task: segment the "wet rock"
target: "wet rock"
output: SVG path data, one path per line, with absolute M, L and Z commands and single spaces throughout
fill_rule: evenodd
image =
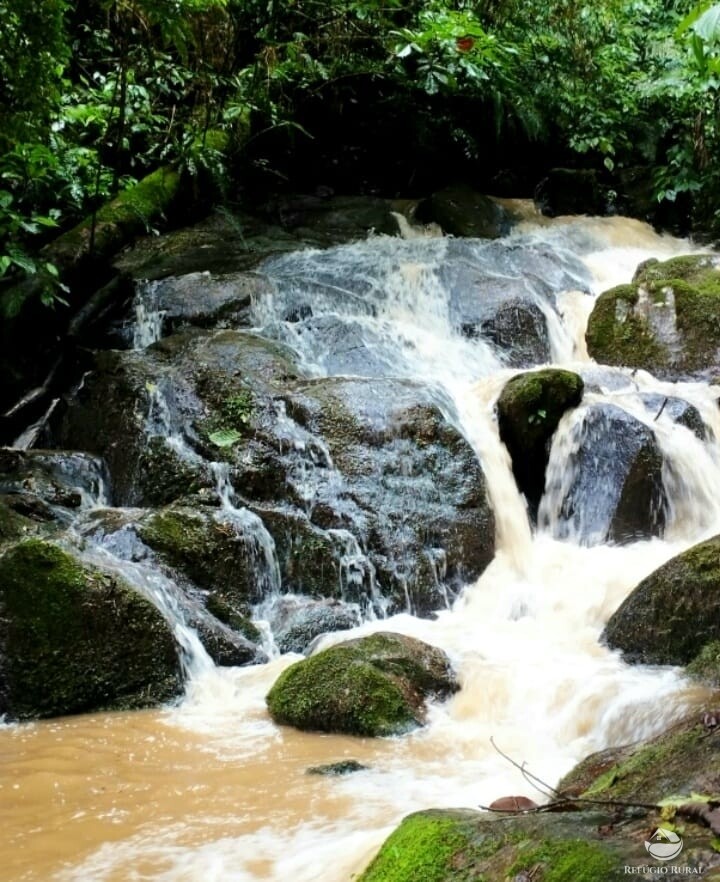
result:
M 340 732 L 359 735 L 381 736 L 402 734 L 424 723 L 424 699 L 451 695 L 459 687 L 445 652 L 415 639 L 392 633 L 378 633 L 373 635 L 339 644 L 291 666 L 278 678 L 267 697 L 268 708 L 275 722 L 310 731 Z
M 343 776 L 357 772 L 367 770 L 369 767 L 355 760 L 345 760 L 339 762 L 310 767 L 306 770 L 306 774 L 331 777 Z
M 687 664 L 699 655 L 704 646 L 720 639 L 720 536 L 697 545 L 670 560 L 643 580 L 633 591 L 608 621 L 603 636 L 610 647 L 622 650 L 628 661 L 650 664 Z
M 273 582 L 273 563 L 271 541 L 256 518 L 249 513 L 245 516 L 234 516 L 229 511 L 174 506 L 152 513 L 138 525 L 138 532 L 143 541 L 173 568 L 183 573 L 198 587 L 215 593 L 226 601 L 241 609 L 258 602 L 277 587 Z
M 365 592 L 372 593 L 375 579 L 383 594 L 394 599 L 396 607 L 407 607 L 421 615 L 443 606 L 462 584 L 473 580 L 486 568 L 494 553 L 494 518 L 488 502 L 485 480 L 479 462 L 463 437 L 445 421 L 426 389 L 408 381 L 388 380 L 326 379 L 299 384 L 292 398 L 288 398 L 288 412 L 304 430 L 323 438 L 333 468 L 315 469 L 310 518 L 335 531 L 335 537 L 355 536 L 359 545 L 353 549 L 350 542 L 343 555 L 346 562 L 364 552 L 373 566 L 364 575 Z M 356 601 L 351 579 L 346 579 L 345 598 Z
M 638 800 L 645 803 L 659 802 L 668 798 L 694 794 L 716 794 L 720 789 L 720 767 L 717 762 L 720 749 L 718 737 L 709 734 L 700 713 L 694 713 L 654 738 L 623 748 L 614 764 L 607 768 L 604 759 L 608 752 L 592 755 L 579 764 L 586 769 L 594 765 L 597 773 L 591 781 L 585 773 L 580 776 L 574 769 L 566 778 L 571 779 L 582 777 L 586 786 L 581 795 L 602 800 Z
M 260 646 L 262 636 L 249 619 L 250 606 L 256 592 L 268 590 L 263 580 L 266 576 L 265 561 L 252 560 L 256 550 L 253 535 L 245 536 L 240 526 L 220 510 L 202 506 L 191 510 L 179 506 L 152 512 L 135 509 L 95 509 L 74 526 L 90 550 L 96 548 L 112 555 L 120 565 L 141 565 L 151 591 L 157 591 L 159 579 L 173 598 L 173 604 L 184 623 L 195 630 L 204 648 L 217 665 L 234 666 L 263 662 L 267 658 Z M 209 590 L 202 591 L 198 585 L 209 586 Z
M 348 604 L 331 600 L 317 601 L 295 595 L 290 595 L 278 599 L 270 612 L 270 620 L 278 647 L 282 652 L 307 653 L 318 637 L 324 634 L 351 629 L 361 623 L 361 612 L 358 604 Z
M 104 464 L 97 458 L 77 452 L 33 450 L 25 451 L 0 447 L 0 494 L 16 495 L 35 500 L 39 506 L 46 505 L 55 516 L 66 519 L 71 517 L 73 512 L 84 506 L 94 504 L 104 496 L 107 476 Z
M 685 400 L 676 397 L 657 394 L 642 394 L 640 397 L 648 411 L 654 414 L 656 420 L 664 413 L 672 422 L 686 427 L 701 440 L 706 440 L 710 431 L 697 408 Z
M 450 238 L 402 241 L 377 240 L 372 251 L 359 245 L 283 256 L 264 262 L 261 269 L 277 286 L 271 303 L 259 304 L 255 312 L 258 324 L 269 325 L 271 334 L 285 333 L 284 339 L 328 368 L 365 375 L 378 373 L 378 367 L 388 363 L 414 377 L 416 371 L 395 344 L 389 351 L 387 339 L 379 340 L 376 331 L 368 329 L 364 317 L 396 316 L 398 310 L 406 309 L 407 289 L 413 287 L 413 309 L 420 327 L 445 323 L 460 336 L 493 344 L 504 362 L 522 367 L 551 359 L 548 321 L 559 322 L 553 296 L 563 290 L 589 288 L 588 269 L 573 255 L 521 239 L 498 242 Z M 274 325 L 279 317 L 304 322 L 305 326 L 279 330 Z M 331 323 L 327 336 L 320 320 Z M 368 367 L 363 369 L 364 354 L 369 354 Z M 317 353 L 316 338 L 322 339 Z
M 498 418 L 500 437 L 510 453 L 515 477 L 518 486 L 527 499 L 532 515 L 536 515 L 545 484 L 545 473 L 550 451 L 551 439 L 563 414 L 569 409 L 579 405 L 583 395 L 584 383 L 580 376 L 569 371 L 554 369 L 546 369 L 514 376 L 504 387 L 497 402 Z
M 0 711 L 21 719 L 53 716 L 104 709 L 152 706 L 180 694 L 181 681 L 178 651 L 169 625 L 155 607 L 120 578 L 83 564 L 55 545 L 32 539 L 10 548 L 0 559 Z
M 385 842 L 375 858 L 359 878 L 359 882 L 413 882 L 430 879 L 440 882 L 464 882 L 469 879 L 481 879 L 487 882 L 530 882 L 537 879 L 552 882 L 619 882 L 627 877 L 628 871 L 642 875 L 649 859 L 642 843 L 661 822 L 660 813 L 651 816 L 646 811 L 626 810 L 620 818 L 612 811 L 583 811 L 496 816 L 467 809 L 434 809 L 407 816 Z M 720 856 L 709 850 L 710 832 L 696 825 L 689 825 L 684 832 L 685 846 L 682 863 L 704 872 L 708 867 L 720 865 Z
M 446 604 L 462 585 L 477 578 L 494 555 L 494 520 L 481 467 L 470 445 L 444 418 L 431 391 L 411 381 L 383 379 L 302 379 L 288 348 L 248 333 L 228 331 L 176 334 L 141 352 L 104 353 L 66 413 L 57 433 L 62 442 L 101 453 L 109 464 L 117 502 L 124 505 L 158 505 L 217 500 L 218 467 L 225 469 L 235 494 L 235 505 L 255 511 L 274 537 L 284 589 L 374 604 L 385 594 L 393 606 L 425 614 Z
M 215 273 L 204 271 L 165 278 L 159 281 L 142 282 L 137 285 L 137 294 L 145 309 L 160 313 L 163 334 L 167 335 L 188 326 L 225 328 L 223 327 L 241 327 L 250 325 L 250 310 L 252 299 L 270 295 L 270 285 L 268 281 L 259 273 Z
M 596 170 L 555 168 L 536 186 L 534 200 L 537 207 L 544 215 L 551 217 L 563 215 L 603 215 L 607 213 L 608 203 L 606 190 L 600 185 Z
M 717 366 L 720 347 L 720 271 L 717 258 L 712 255 L 689 255 L 664 262 L 648 261 L 640 265 L 631 284 L 619 286 L 604 293 L 597 300 L 588 324 L 586 338 L 590 355 L 603 363 L 642 368 L 660 376 L 673 378 L 701 374 Z
M 496 239 L 508 232 L 511 222 L 500 204 L 465 185 L 455 185 L 434 193 L 418 205 L 415 214 L 416 219 L 422 223 L 437 223 L 446 234 L 455 236 Z
M 400 233 L 390 200 L 369 196 L 305 195 L 300 194 L 277 197 L 259 208 L 259 212 L 284 229 L 305 236 L 321 237 L 328 244 L 332 244 L 366 238 L 369 233 L 383 234 L 395 236 Z
M 689 676 L 698 681 L 714 688 L 720 688 L 720 640 L 715 640 L 705 644 L 699 652 L 686 668 L 686 672 Z
M 573 798 L 578 797 L 588 789 L 594 782 L 608 771 L 629 758 L 635 749 L 633 745 L 615 746 L 592 754 L 586 757 L 561 779 L 556 788 L 561 796 Z
M 298 237 L 276 225 L 270 224 L 257 217 L 242 213 L 234 215 L 216 212 L 193 225 L 156 236 L 144 238 L 115 258 L 114 268 L 136 280 L 154 280 L 202 272 L 222 275 L 251 270 L 270 255 L 302 248 L 306 244 Z M 318 240 L 316 246 L 323 244 Z
M 620 544 L 663 534 L 666 514 L 666 499 L 662 479 L 663 458 L 652 430 L 616 405 L 601 403 L 588 406 L 571 431 L 571 446 L 567 460 L 560 462 L 552 452 L 546 489 L 540 508 L 539 521 L 558 538 L 572 538 L 582 544 L 589 545 L 611 542 Z

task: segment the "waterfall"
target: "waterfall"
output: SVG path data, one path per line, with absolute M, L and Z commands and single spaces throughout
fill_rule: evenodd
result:
M 339 594 L 350 603 L 368 597 L 358 627 L 322 637 L 319 648 L 380 630 L 399 631 L 445 649 L 458 672 L 462 689 L 452 700 L 430 707 L 427 728 L 401 739 L 356 739 L 296 732 L 270 723 L 263 699 L 276 678 L 298 656 L 278 654 L 268 625 L 283 591 L 275 544 L 261 517 L 240 505 L 228 463 L 212 463 L 220 516 L 233 522 L 246 541 L 266 600 L 255 608 L 272 658 L 266 665 L 221 670 L 204 677 L 189 663 L 194 684 L 180 707 L 135 722 L 149 746 L 148 781 L 124 767 L 136 802 L 157 804 L 137 821 L 130 816 L 112 843 L 75 820 L 95 848 L 80 856 L 66 854 L 57 882 L 123 879 L 130 864 L 165 882 L 202 878 L 307 882 L 340 882 L 361 870 L 379 843 L 404 814 L 424 808 L 486 804 L 511 792 L 539 796 L 494 750 L 490 740 L 551 784 L 589 752 L 651 736 L 696 706 L 706 694 L 686 681 L 678 669 L 631 666 L 599 642 L 604 623 L 638 582 L 671 557 L 720 528 L 720 417 L 715 392 L 703 383 L 666 383 L 640 371 L 603 368 L 590 362 L 582 338 L 595 295 L 613 284 L 629 281 L 637 264 L 651 256 L 666 258 L 692 249 L 686 242 L 656 235 L 645 225 L 619 218 L 524 223 L 505 239 L 489 242 L 420 235 L 403 225 L 406 238 L 377 237 L 324 251 L 311 250 L 273 257 L 260 267 L 269 284 L 252 304 L 255 333 L 290 346 L 310 377 L 384 377 L 416 382 L 467 440 L 481 462 L 496 521 L 497 553 L 481 577 L 453 601 L 448 595 L 433 619 L 419 619 L 408 609 L 389 618 L 372 562 L 351 528 L 329 530 L 339 564 Z M 582 478 L 581 454 L 591 433 L 607 429 L 589 418 L 594 414 L 627 422 L 657 454 L 658 528 L 653 534 L 622 544 L 606 541 L 607 525 L 569 514 L 568 496 Z M 548 363 L 581 373 L 587 385 L 582 405 L 563 416 L 552 442 L 537 527 L 532 524 L 498 432 L 495 404 L 505 384 L 515 373 Z M 277 404 L 278 433 L 296 467 L 293 477 L 306 513 L 314 510 L 321 472 L 332 475 L 333 459 Z M 93 558 L 118 568 L 177 622 L 174 589 L 143 561 L 112 561 L 112 548 L 91 550 Z M 148 425 L 184 458 L 198 457 L 173 415 L 163 377 L 149 393 Z M 138 302 L 137 346 L 148 346 L 161 331 L 161 315 L 147 287 Z M 304 775 L 308 765 L 346 758 L 360 759 L 370 769 L 335 782 Z M 110 738 L 120 756 L 133 752 L 126 725 L 104 724 L 82 744 Z M 595 467 L 597 498 L 615 493 L 607 461 Z M 430 570 L 442 587 L 445 564 L 443 549 L 427 548 Z M 678 400 L 695 409 L 702 431 L 677 420 Z M 522 328 L 528 341 L 520 353 L 507 345 L 507 328 Z M 499 323 L 488 306 L 510 292 L 512 303 Z M 98 811 L 114 812 L 120 796 L 97 796 Z M 195 634 L 179 636 L 193 659 Z M 157 784 L 172 775 L 172 788 Z

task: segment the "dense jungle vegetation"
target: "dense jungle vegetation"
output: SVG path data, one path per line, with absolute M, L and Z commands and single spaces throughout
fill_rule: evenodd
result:
M 494 195 L 528 196 L 543 173 L 553 166 L 593 169 L 600 175 L 611 208 L 625 209 L 624 196 L 638 187 L 677 224 L 716 236 L 720 227 L 719 105 L 720 5 L 682 0 L 454 0 L 88 0 L 0 0 L 0 303 L 6 317 L 22 306 L 12 283 L 28 274 L 44 282 L 32 290 L 53 305 L 65 297 L 57 266 L 39 247 L 151 172 L 167 166 L 195 181 L 201 201 L 250 202 L 276 190 L 354 192 L 412 196 L 461 178 Z

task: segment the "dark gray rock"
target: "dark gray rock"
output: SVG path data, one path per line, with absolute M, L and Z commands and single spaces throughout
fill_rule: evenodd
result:
M 540 524 L 552 527 L 554 535 L 560 538 L 572 538 L 587 546 L 605 542 L 624 543 L 663 534 L 667 504 L 662 481 L 663 458 L 652 430 L 616 405 L 602 403 L 589 406 L 573 429 L 573 451 L 568 462 L 561 464 L 562 472 L 549 473 L 545 496 L 540 509 Z M 569 482 L 565 476 L 566 471 L 571 475 Z
M 455 185 L 434 193 L 418 205 L 415 214 L 416 219 L 422 223 L 437 223 L 446 234 L 465 237 L 495 239 L 507 233 L 510 227 L 510 220 L 501 205 L 489 197 L 479 193 L 467 185 Z
M 103 353 L 64 417 L 58 436 L 66 443 L 104 455 L 111 469 L 117 502 L 126 505 L 159 505 L 182 499 L 212 502 L 217 477 L 209 463 L 224 460 L 240 507 L 249 506 L 261 517 L 276 541 L 284 588 L 376 604 L 383 593 L 395 607 L 425 613 L 444 605 L 463 584 L 478 577 L 494 555 L 494 524 L 481 467 L 467 441 L 445 420 L 430 390 L 411 381 L 383 379 L 300 379 L 289 349 L 251 334 L 232 331 L 194 332 L 170 337 L 142 352 Z
M 650 664 L 687 664 L 700 655 L 703 648 L 720 639 L 720 537 L 715 537 L 693 547 L 670 560 L 643 580 L 632 592 L 609 620 L 603 634 L 604 641 L 613 648 L 621 650 L 628 661 Z

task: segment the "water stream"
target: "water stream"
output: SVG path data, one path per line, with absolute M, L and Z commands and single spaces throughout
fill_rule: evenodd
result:
M 302 733 L 272 725 L 263 698 L 281 670 L 299 658 L 289 654 L 249 668 L 193 667 L 183 703 L 162 711 L 93 715 L 0 729 L 0 806 L 1 880 L 8 882 L 127 882 L 132 879 L 165 882 L 346 882 L 363 867 L 383 839 L 406 813 L 431 806 L 477 806 L 509 794 L 539 795 L 492 747 L 490 739 L 551 784 L 589 752 L 649 736 L 703 700 L 705 693 L 671 668 L 630 667 L 598 642 L 604 623 L 639 580 L 690 544 L 720 531 L 720 418 L 715 391 L 700 383 L 668 384 L 641 372 L 599 370 L 588 360 L 582 335 L 595 293 L 629 279 L 641 260 L 691 251 L 689 243 L 657 235 L 641 223 L 615 218 L 526 222 L 504 244 L 535 248 L 536 261 L 566 285 L 554 306 L 542 294 L 542 280 L 522 277 L 511 250 L 504 257 L 496 244 L 477 243 L 467 262 L 487 260 L 533 301 L 548 324 L 550 358 L 594 380 L 581 408 L 565 416 L 555 438 L 539 529 L 532 530 L 493 417 L 493 404 L 513 369 L 498 349 L 461 333 L 447 317 L 447 291 L 438 270 L 454 240 L 420 236 L 401 241 L 381 237 L 327 253 L 312 252 L 275 258 L 265 269 L 276 282 L 275 296 L 255 304 L 255 320 L 265 333 L 293 346 L 307 371 L 318 376 L 355 373 L 407 377 L 430 384 L 440 407 L 459 426 L 481 459 L 497 521 L 498 552 L 481 578 L 431 621 L 403 614 L 384 620 L 380 596 L 354 634 L 391 629 L 445 648 L 458 670 L 463 689 L 450 701 L 431 707 L 429 726 L 404 738 L 371 740 Z M 581 443 L 584 412 L 597 403 L 615 404 L 653 430 L 663 455 L 667 509 L 665 537 L 615 546 L 558 535 L 558 510 L 573 454 Z M 258 568 L 274 596 L 282 590 L 272 541 L 258 517 L 235 505 L 227 474 L 219 464 L 215 471 L 223 515 L 235 518 L 254 536 Z M 697 408 L 707 428 L 704 439 L 647 406 L 646 395 L 683 398 Z M 345 580 L 375 577 L 352 534 L 337 530 Z M 362 363 L 327 344 L 322 316 L 352 327 L 363 347 Z M 306 776 L 307 766 L 348 758 L 361 760 L 369 769 L 342 779 Z M 317 322 L 282 321 L 282 316 L 310 290 Z M 155 315 L 138 307 L 137 345 L 146 345 L 161 331 Z M 177 438 L 157 393 L 153 415 L 160 433 Z M 338 264 L 352 267 L 353 290 L 336 285 Z M 322 646 L 348 638 L 345 632 L 323 637 Z

